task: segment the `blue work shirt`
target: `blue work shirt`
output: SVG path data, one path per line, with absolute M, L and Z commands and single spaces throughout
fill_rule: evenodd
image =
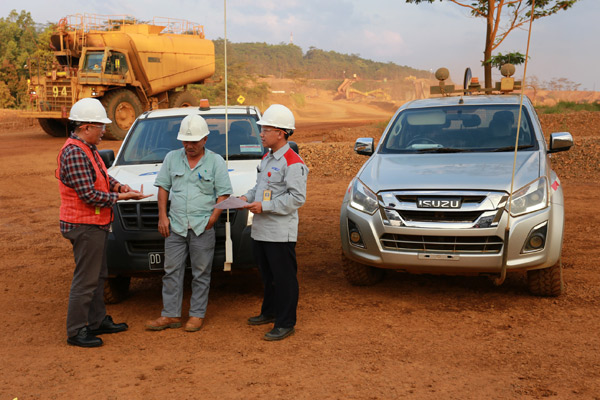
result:
M 184 148 L 168 152 L 156 179 L 154 185 L 170 192 L 170 200 L 169 217 L 171 231 L 182 236 L 187 236 L 188 229 L 192 229 L 197 236 L 203 233 L 216 204 L 217 197 L 234 193 L 232 187 L 224 159 L 219 155 L 207 149 L 204 155 L 193 169 L 191 170 Z

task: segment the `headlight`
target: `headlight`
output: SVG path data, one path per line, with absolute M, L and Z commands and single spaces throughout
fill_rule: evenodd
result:
M 547 184 L 546 177 L 542 177 L 537 180 L 521 188 L 513 193 L 510 210 L 512 216 L 517 216 L 539 210 L 545 208 L 547 205 Z
M 355 179 L 354 183 L 350 197 L 350 206 L 358 210 L 369 214 L 373 214 L 378 208 L 378 203 L 376 195 L 368 188 L 358 179 Z

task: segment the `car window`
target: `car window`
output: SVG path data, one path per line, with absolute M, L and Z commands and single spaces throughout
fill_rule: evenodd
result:
M 161 163 L 168 152 L 182 147 L 182 142 L 177 139 L 180 123 L 184 116 L 177 116 L 157 118 L 144 118 L 137 120 L 123 145 L 123 149 L 119 157 L 118 164 L 130 164 Z M 263 156 L 264 150 L 259 137 L 259 130 L 254 116 L 246 115 L 229 115 L 227 124 L 228 128 L 228 139 L 226 144 L 226 128 L 224 115 L 204 115 L 210 131 L 206 144 L 207 148 L 219 154 L 225 158 L 227 148 L 229 159 L 258 159 Z
M 421 109 L 408 109 L 401 112 L 388 131 L 379 151 L 383 153 L 395 153 L 459 151 L 477 152 L 498 151 L 511 151 L 510 147 L 515 145 L 517 132 L 518 106 L 496 105 L 484 105 L 486 106 L 440 107 Z M 536 150 L 537 146 L 529 115 L 524 107 L 522 117 L 518 143 L 519 149 L 528 150 Z

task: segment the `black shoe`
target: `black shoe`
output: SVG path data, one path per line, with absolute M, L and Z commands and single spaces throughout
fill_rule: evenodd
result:
M 289 327 L 291 328 L 274 328 L 269 332 L 265 334 L 264 339 L 265 340 L 270 341 L 274 341 L 281 340 L 291 335 L 295 332 L 295 328 L 293 327 Z
M 276 317 L 271 316 L 267 316 L 262 314 L 258 316 L 250 317 L 246 322 L 250 325 L 261 325 L 275 322 Z
M 86 325 L 78 330 L 77 334 L 68 338 L 67 341 L 70 345 L 89 348 L 94 347 L 100 347 L 103 343 L 102 339 L 97 337 L 90 333 L 90 331 Z
M 89 329 L 89 333 L 93 335 L 116 333 L 128 330 L 128 325 L 125 323 L 114 323 L 110 315 L 106 315 L 97 329 Z

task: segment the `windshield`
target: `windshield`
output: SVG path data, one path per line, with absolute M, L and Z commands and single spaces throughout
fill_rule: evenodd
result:
M 138 119 L 123 145 L 123 150 L 117 162 L 122 165 L 130 164 L 162 163 L 167 153 L 172 150 L 182 148 L 182 142 L 177 139 L 179 128 L 184 115 L 158 118 Z M 228 115 L 228 122 L 229 129 L 228 150 L 230 159 L 260 159 L 265 153 L 259 137 L 259 130 L 254 116 L 248 115 Z M 226 143 L 225 138 L 225 115 L 202 115 L 208 125 L 210 132 L 205 147 L 225 158 Z
M 102 61 L 104 56 L 104 52 L 87 52 L 85 60 L 84 67 L 83 69 L 87 72 L 101 72 L 102 67 Z
M 480 105 L 478 106 L 461 106 L 439 107 L 420 109 L 408 109 L 400 113 L 390 128 L 379 151 L 383 153 L 485 152 L 514 151 L 517 129 L 518 113 L 519 109 L 518 105 Z M 523 108 L 518 144 L 519 150 L 534 150 L 538 148 L 530 119 L 525 108 Z

